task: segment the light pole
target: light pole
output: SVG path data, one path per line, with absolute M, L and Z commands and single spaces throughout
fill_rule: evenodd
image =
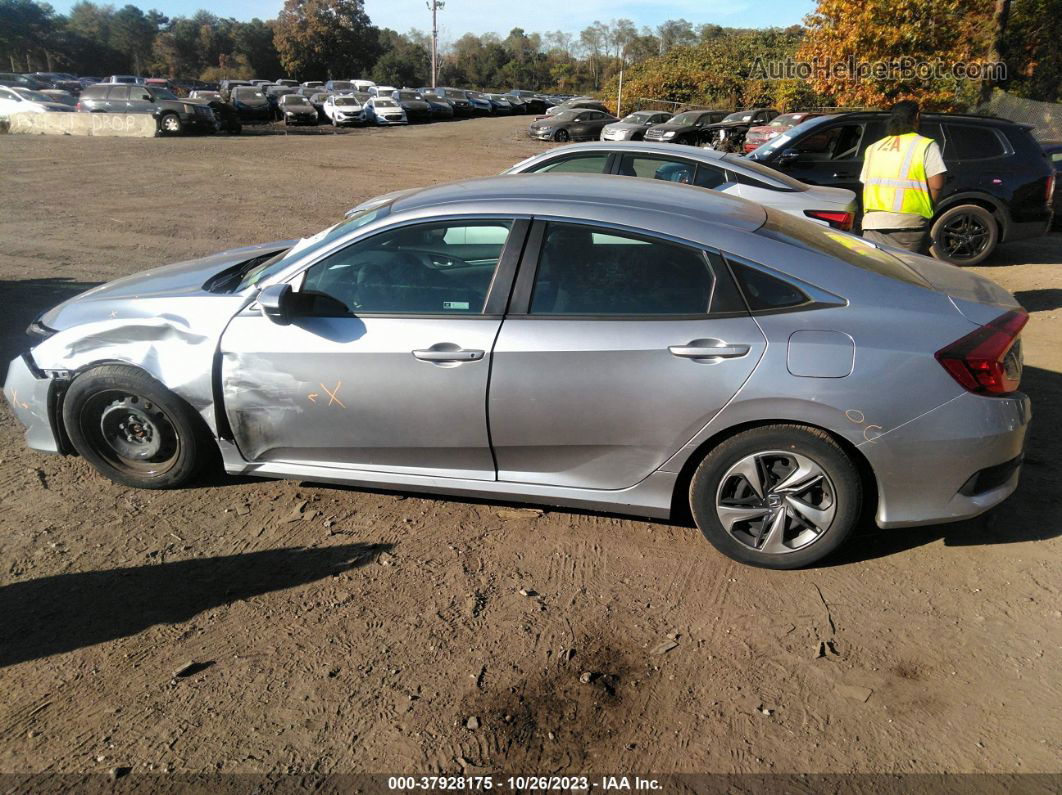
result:
M 431 84 L 433 91 L 437 86 L 437 45 L 438 39 L 437 16 L 437 12 L 443 9 L 445 4 L 444 0 L 427 0 L 426 5 L 432 14 L 432 39 L 431 62 Z

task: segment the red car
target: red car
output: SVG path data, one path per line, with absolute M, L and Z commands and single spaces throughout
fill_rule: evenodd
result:
M 808 119 L 823 115 L 819 113 L 805 112 L 795 112 L 780 115 L 774 118 L 769 124 L 750 128 L 745 138 L 743 146 L 745 153 L 751 152 L 763 144 Z

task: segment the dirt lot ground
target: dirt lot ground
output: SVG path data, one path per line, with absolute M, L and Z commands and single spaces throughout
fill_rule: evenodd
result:
M 1062 768 L 1062 549 L 1059 481 L 1062 477 L 1062 236 L 1006 246 L 982 272 L 1014 292 L 1033 314 L 1025 338 L 1026 388 L 1034 400 L 1034 424 L 1021 488 L 1002 508 L 977 521 L 900 532 L 864 528 L 831 565 L 795 573 L 744 568 L 718 555 L 693 527 L 558 510 L 539 514 L 494 504 L 350 490 L 297 482 L 227 481 L 175 493 L 136 492 L 104 481 L 82 461 L 29 453 L 5 403 L 0 417 L 0 772 L 175 771 L 460 773 L 492 768 L 515 772 L 1059 772 Z M 497 172 L 542 147 L 522 135 L 527 119 L 485 120 L 349 134 L 130 140 L 1 136 L 0 148 L 0 352 L 4 364 L 26 344 L 20 332 L 38 312 L 87 286 L 151 266 L 240 244 L 315 233 L 363 198 L 395 189 Z M 187 662 L 197 663 L 188 676 L 173 676 Z

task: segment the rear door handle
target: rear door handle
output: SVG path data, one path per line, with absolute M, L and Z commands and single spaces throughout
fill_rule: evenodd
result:
M 451 350 L 430 348 L 426 349 L 412 351 L 413 356 L 419 360 L 431 362 L 461 362 L 476 361 L 482 359 L 484 355 L 484 350 L 459 349 Z
M 669 346 L 668 351 L 676 357 L 689 358 L 735 358 L 745 356 L 750 350 L 749 345 L 737 345 L 704 346 L 696 345 L 681 345 Z

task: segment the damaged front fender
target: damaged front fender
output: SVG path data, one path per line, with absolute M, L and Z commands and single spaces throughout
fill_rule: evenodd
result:
M 41 371 L 67 371 L 75 374 L 96 365 L 107 363 L 124 363 L 142 369 L 191 405 L 200 415 L 214 434 L 218 434 L 213 378 L 218 341 L 230 318 L 249 300 L 241 295 L 201 295 L 187 298 L 146 299 L 142 298 L 115 302 L 105 318 L 80 324 L 64 331 L 59 331 L 31 351 L 32 363 Z

